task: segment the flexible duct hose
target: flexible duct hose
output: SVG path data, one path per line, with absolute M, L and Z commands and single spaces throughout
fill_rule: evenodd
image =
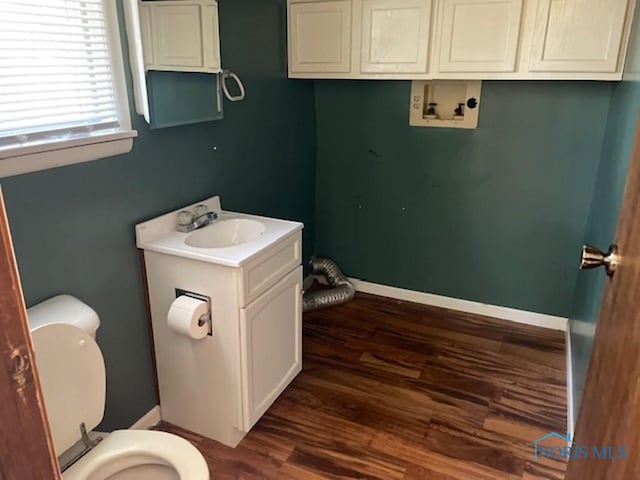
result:
M 329 285 L 333 288 L 314 292 L 305 293 L 303 299 L 303 312 L 307 312 L 323 308 L 339 305 L 349 301 L 355 296 L 355 288 L 343 273 L 335 262 L 329 258 L 313 257 L 310 262 L 310 269 L 312 274 L 325 276 Z

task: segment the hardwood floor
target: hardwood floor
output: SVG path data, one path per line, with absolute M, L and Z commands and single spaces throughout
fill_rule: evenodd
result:
M 356 299 L 347 305 L 304 315 L 303 371 L 235 450 L 165 423 L 158 428 L 185 436 L 201 450 L 209 463 L 212 479 L 264 479 L 313 480 L 326 478 L 432 480 L 563 479 L 566 463 L 549 459 L 534 460 L 532 441 L 550 431 L 566 432 L 565 349 L 563 332 L 549 330 L 358 293 Z

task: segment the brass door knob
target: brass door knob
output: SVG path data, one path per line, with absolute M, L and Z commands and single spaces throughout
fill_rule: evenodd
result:
M 584 270 L 596 268 L 604 265 L 608 276 L 612 276 L 614 274 L 619 261 L 617 246 L 614 244 L 611 245 L 606 253 L 603 252 L 597 248 L 590 245 L 583 245 L 581 259 L 580 268 Z

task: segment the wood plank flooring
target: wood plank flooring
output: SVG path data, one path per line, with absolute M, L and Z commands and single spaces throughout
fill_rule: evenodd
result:
M 291 480 L 345 479 L 418 480 L 564 479 L 565 462 L 546 459 L 534 461 L 532 441 L 550 431 L 566 432 L 565 348 L 564 333 L 358 293 L 355 300 L 346 305 L 304 315 L 303 371 L 235 450 L 168 424 L 161 424 L 159 428 L 186 437 L 202 451 L 210 467 L 212 479 L 276 479 Z

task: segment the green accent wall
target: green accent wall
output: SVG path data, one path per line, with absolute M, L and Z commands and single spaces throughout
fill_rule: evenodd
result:
M 640 20 L 640 10 L 636 9 L 630 41 L 626 69 L 630 74 L 626 74 L 623 82 L 614 84 L 599 169 L 583 243 L 593 245 L 605 250 L 614 241 L 629 163 L 634 141 L 640 104 L 640 30 L 637 25 Z M 584 388 L 598 318 L 607 277 L 603 269 L 578 272 L 574 301 L 570 318 L 571 348 L 573 381 L 574 421 L 576 421 Z
M 612 85 L 605 82 L 483 82 L 478 129 L 472 130 L 410 127 L 409 119 L 410 82 L 360 81 L 317 81 L 316 85 L 317 165 L 316 224 L 318 253 L 334 258 L 349 276 L 392 286 L 502 306 L 568 317 L 576 279 L 577 257 L 585 229 L 605 131 Z
M 96 309 L 103 323 L 96 337 L 107 361 L 107 408 L 102 428 L 127 427 L 155 405 L 155 398 L 140 268 L 135 241 L 134 224 L 215 194 L 222 195 L 223 208 L 304 221 L 304 249 L 307 256 L 314 250 L 315 131 L 313 83 L 286 80 L 285 17 L 285 0 L 221 0 L 220 5 L 221 33 L 223 64 L 240 75 L 247 89 L 247 98 L 243 102 L 225 105 L 225 118 L 221 121 L 152 131 L 138 115 L 134 123 L 139 135 L 130 154 L 1 180 L 27 305 L 32 305 L 56 294 L 68 293 L 76 296 Z

